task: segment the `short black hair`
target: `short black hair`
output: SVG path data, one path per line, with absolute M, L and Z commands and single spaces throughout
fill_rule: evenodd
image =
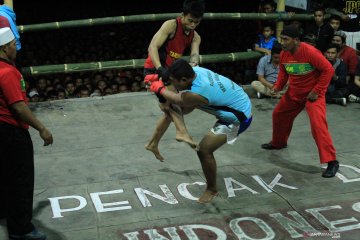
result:
M 184 77 L 186 78 L 190 78 L 194 76 L 195 74 L 194 70 L 193 69 L 189 63 L 185 60 L 183 59 L 179 59 L 175 61 L 174 61 L 172 65 L 166 70 L 164 78 L 167 80 L 171 77 L 175 78 L 175 79 L 179 80 Z
M 341 17 L 337 15 L 331 15 L 329 19 L 329 23 L 331 20 L 336 20 L 341 22 Z
M 281 50 L 282 52 L 282 47 L 280 43 L 277 41 L 276 40 L 273 44 L 273 46 L 271 50 L 271 54 L 280 54 Z
M 264 21 L 262 26 L 262 30 L 266 29 L 264 28 L 267 27 L 272 28 L 270 29 L 274 31 L 276 27 L 275 27 L 274 23 L 273 23 L 270 21 Z
M 304 36 L 304 41 L 309 43 L 316 44 L 318 39 L 316 35 L 311 33 L 307 34 Z
M 276 4 L 274 0 L 265 0 L 261 2 L 260 5 L 262 7 L 266 5 L 269 5 L 273 7 L 274 9 L 276 6 Z
M 323 12 L 324 16 L 326 12 L 325 9 L 326 8 L 322 5 L 317 6 L 314 10 L 314 15 L 315 13 L 315 12 L 319 11 Z
M 197 18 L 202 18 L 205 11 L 205 4 L 203 0 L 185 0 L 183 4 L 183 14 L 185 15 L 189 14 L 194 17 Z
M 341 51 L 340 50 L 340 45 L 335 43 L 331 43 L 326 47 L 326 51 L 327 50 L 331 48 L 333 48 L 337 49 L 337 52 Z

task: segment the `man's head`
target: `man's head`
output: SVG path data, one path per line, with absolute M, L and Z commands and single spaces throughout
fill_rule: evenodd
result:
M 321 7 L 320 7 L 316 9 L 315 9 L 314 13 L 314 17 L 315 23 L 319 26 L 323 25 L 325 17 L 325 9 Z
M 65 88 L 68 94 L 70 95 L 74 94 L 76 87 L 75 89 L 75 84 L 74 82 L 70 80 L 71 81 L 67 81 L 65 84 Z
M 89 97 L 90 95 L 90 91 L 87 87 L 82 85 L 83 86 L 81 86 L 77 89 L 78 91 L 78 97 L 82 98 Z
M 273 0 L 266 0 L 262 2 L 261 1 L 260 7 L 261 5 L 261 11 L 264 13 L 273 13 L 275 12 L 276 4 Z
M 341 48 L 345 45 L 346 41 L 346 36 L 345 32 L 344 32 L 340 30 L 341 31 L 338 31 L 334 32 L 333 38 L 332 39 L 332 43 L 335 43 L 341 46 L 339 47 Z
M 9 27 L 3 27 L 5 28 L 0 28 L 0 56 L 5 59 L 10 61 L 14 62 L 16 58 L 16 42 L 15 37 L 13 33 Z
M 340 46 L 338 44 L 332 43 L 330 44 L 329 44 L 324 54 L 325 56 L 330 62 L 334 62 L 336 60 L 338 52 L 339 52 L 340 48 Z
M 341 22 L 341 18 L 339 16 L 335 15 L 331 15 L 329 19 L 330 26 L 335 30 L 333 31 L 338 31 L 340 27 Z
M 270 38 L 274 33 L 274 28 L 272 24 L 268 22 L 269 23 L 265 23 L 262 30 L 262 33 L 265 38 Z
M 298 28 L 294 25 L 288 25 L 283 28 L 283 29 L 280 36 L 282 48 L 284 51 L 288 51 L 292 52 L 296 50 L 299 45 L 300 41 L 299 36 L 300 38 L 300 32 Z
M 184 90 L 189 88 L 190 87 L 195 76 L 195 72 L 191 66 L 186 60 L 182 59 L 178 59 L 167 69 L 165 74 L 164 77 L 179 90 Z
M 317 36 L 314 34 L 308 33 L 310 34 L 306 34 L 304 38 L 304 42 L 305 42 L 313 46 L 316 46 L 317 40 Z
M 193 30 L 199 25 L 205 11 L 205 5 L 203 0 L 185 0 L 183 4 L 182 23 L 185 30 L 188 31 Z
M 282 50 L 282 48 L 281 44 L 276 41 L 276 43 L 275 41 L 271 50 L 271 62 L 275 64 L 278 64 L 280 60 L 280 54 Z

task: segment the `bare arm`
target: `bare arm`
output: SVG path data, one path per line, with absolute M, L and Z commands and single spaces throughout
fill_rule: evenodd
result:
M 260 48 L 256 43 L 255 46 L 254 50 L 258 52 L 263 53 L 267 55 L 271 55 L 271 51 L 265 48 Z
M 258 75 L 258 81 L 259 81 L 265 86 L 270 89 L 273 87 L 273 84 L 269 82 L 265 79 L 263 75 Z
M 39 131 L 40 136 L 44 141 L 44 146 L 46 146 L 53 143 L 53 139 L 52 135 L 49 130 L 47 130 L 45 126 L 34 116 L 28 106 L 22 100 L 11 105 L 11 110 L 12 108 L 13 112 L 19 119 L 28 124 L 35 129 Z
M 191 44 L 191 48 L 190 59 L 189 61 L 190 65 L 195 66 L 199 64 L 200 62 L 200 58 L 199 51 L 201 42 L 201 38 L 199 34 L 195 31 L 194 32 L 194 36 L 193 40 Z
M 161 64 L 158 51 L 168 38 L 173 35 L 176 29 L 176 21 L 177 20 L 173 19 L 171 20 L 165 21 L 161 27 L 156 33 L 153 37 L 148 48 L 148 52 L 154 65 L 156 69 L 160 67 L 162 65 Z
M 163 96 L 172 103 L 174 103 L 180 106 L 187 107 L 192 107 L 194 108 L 200 105 L 208 105 L 208 100 L 205 98 L 197 94 L 189 92 L 175 93 L 168 90 L 164 90 L 162 93 L 162 97 Z

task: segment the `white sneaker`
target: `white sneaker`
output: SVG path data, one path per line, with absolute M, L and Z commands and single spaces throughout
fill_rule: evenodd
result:
M 343 106 L 346 106 L 346 98 L 342 98 L 341 103 L 339 103 Z
M 348 97 L 349 102 L 355 103 L 353 102 L 359 102 L 359 97 L 357 97 L 353 94 L 350 94 Z
M 262 94 L 259 92 L 257 92 L 257 98 L 260 99 L 262 98 Z

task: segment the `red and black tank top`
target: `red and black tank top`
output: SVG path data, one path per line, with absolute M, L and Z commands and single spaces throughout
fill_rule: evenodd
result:
M 185 51 L 191 44 L 193 40 L 194 34 L 194 30 L 191 30 L 187 36 L 184 31 L 182 26 L 181 17 L 179 17 L 175 19 L 177 24 L 176 29 L 176 31 L 173 37 L 166 40 L 159 50 L 159 54 L 161 65 L 166 68 L 172 64 L 175 60 L 181 57 Z M 154 66 L 149 55 L 145 61 L 144 68 L 154 68 Z

